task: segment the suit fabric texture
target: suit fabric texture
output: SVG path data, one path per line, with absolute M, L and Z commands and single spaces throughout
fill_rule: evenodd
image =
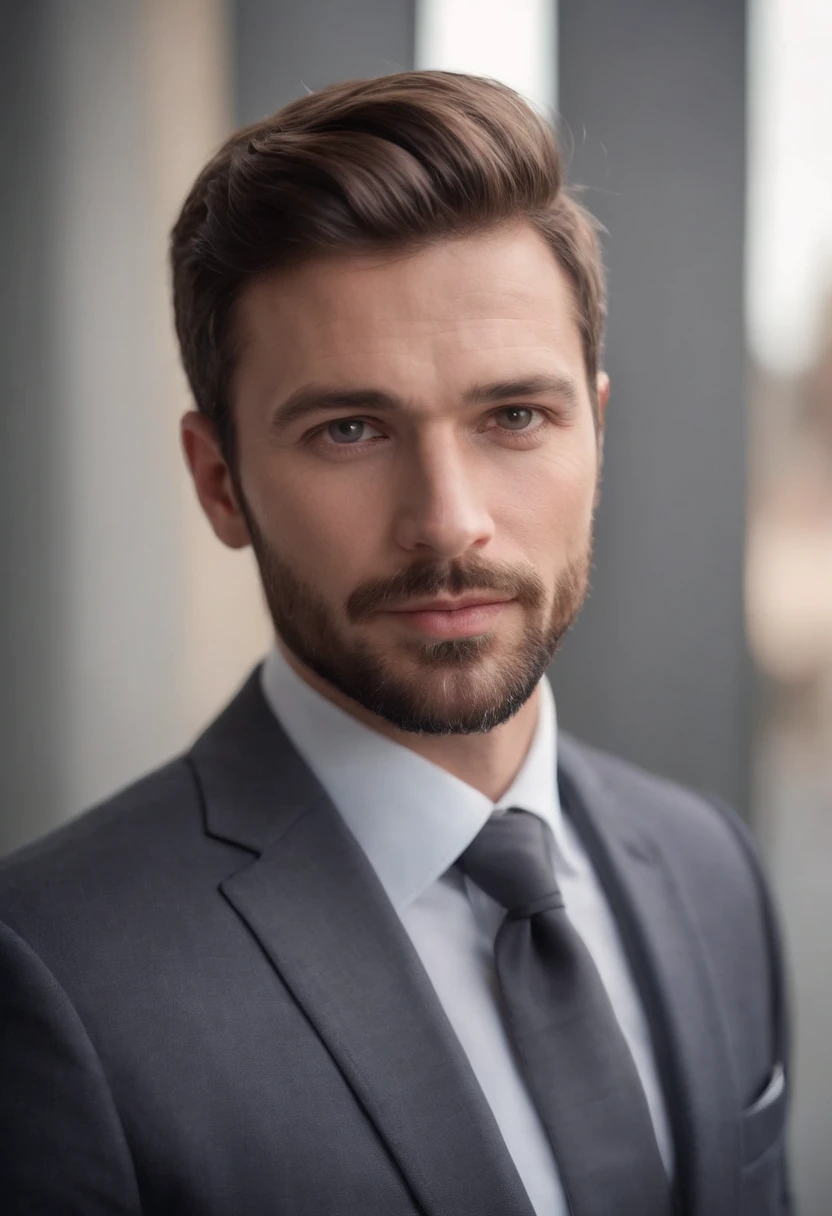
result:
M 268 708 L 256 673 L 188 753 L 0 865 L 0 1197 L 8 1216 L 163 1216 L 534 1216 L 485 1098 L 410 941 L 362 850 Z M 729 809 L 561 735 L 557 770 L 561 799 L 605 887 L 648 1015 L 675 1143 L 679 1216 L 785 1216 L 790 1212 L 785 1153 L 788 1064 L 782 970 L 771 904 L 747 832 Z

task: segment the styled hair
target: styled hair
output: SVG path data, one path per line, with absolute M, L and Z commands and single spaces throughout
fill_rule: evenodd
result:
M 214 421 L 226 457 L 234 452 L 234 430 L 229 388 L 235 363 L 235 304 L 247 284 L 268 272 L 292 266 L 320 254 L 416 248 L 439 239 L 464 236 L 511 222 L 527 221 L 542 235 L 571 282 L 591 399 L 600 362 L 605 312 L 605 280 L 594 219 L 563 186 L 562 158 L 553 130 L 517 93 L 495 81 L 451 72 L 413 71 L 334 85 L 298 99 L 271 116 L 234 133 L 198 175 L 172 231 L 170 249 L 175 320 L 182 359 L 197 408 Z

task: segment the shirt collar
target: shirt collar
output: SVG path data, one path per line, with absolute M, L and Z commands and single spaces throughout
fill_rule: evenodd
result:
M 547 678 L 541 681 L 538 720 L 530 750 L 512 785 L 497 803 L 450 773 L 349 715 L 301 679 L 275 646 L 263 664 L 261 678 L 265 698 L 299 753 L 322 784 L 370 861 L 394 907 L 400 912 L 452 866 L 492 814 L 516 805 L 539 816 L 551 827 L 556 847 L 568 856 L 556 778 L 556 715 L 554 698 Z

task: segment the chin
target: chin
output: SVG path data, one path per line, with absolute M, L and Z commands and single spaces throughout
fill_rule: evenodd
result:
M 545 668 L 545 662 L 531 663 L 508 657 L 483 660 L 482 654 L 459 654 L 459 639 L 452 643 L 440 642 L 441 647 L 455 646 L 457 652 L 434 655 L 429 665 L 423 655 L 415 668 L 411 662 L 408 672 L 393 660 L 383 661 L 376 670 L 378 679 L 353 683 L 348 693 L 363 707 L 403 731 L 431 735 L 471 734 L 486 733 L 512 718 L 531 696 Z

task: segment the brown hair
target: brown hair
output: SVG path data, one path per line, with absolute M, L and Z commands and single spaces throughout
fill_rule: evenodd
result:
M 563 187 L 561 158 L 554 132 L 519 95 L 495 81 L 449 72 L 418 71 L 338 84 L 296 100 L 272 116 L 234 133 L 200 173 L 173 228 L 171 243 L 175 321 L 183 362 L 198 409 L 214 420 L 226 457 L 232 455 L 234 434 L 229 388 L 234 362 L 233 311 L 242 289 L 256 277 L 325 252 L 349 252 L 420 245 L 438 238 L 464 235 L 515 220 L 528 220 L 543 235 L 572 283 L 591 396 L 594 400 L 605 313 L 605 283 L 594 220 Z

